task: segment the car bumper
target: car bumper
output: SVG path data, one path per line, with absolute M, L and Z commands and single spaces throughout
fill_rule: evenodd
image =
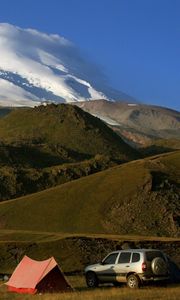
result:
M 156 277 L 158 276 L 154 277 L 153 276 L 151 277 L 142 276 L 141 279 L 143 281 L 147 281 L 145 282 L 150 281 L 162 281 L 167 280 L 171 277 L 167 276 L 160 276 Z

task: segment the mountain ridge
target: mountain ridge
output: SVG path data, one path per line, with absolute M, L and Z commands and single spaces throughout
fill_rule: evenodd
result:
M 122 148 L 122 157 L 126 157 L 129 153 L 133 155 L 136 151 L 129 146 L 102 121 L 76 106 L 68 104 L 50 104 L 46 106 L 41 105 L 33 108 L 24 108 L 12 110 L 11 113 L 0 119 L 0 137 L 2 142 L 15 143 L 29 142 L 35 144 L 49 143 L 54 145 L 59 143 L 64 147 L 78 152 L 83 155 L 83 153 L 90 156 L 93 156 L 97 154 L 106 154 L 118 158 L 117 154 Z
M 99 100 L 93 101 L 88 102 L 84 102 L 76 103 L 76 105 L 95 116 L 101 119 L 113 129 L 132 146 L 137 147 L 146 146 L 152 142 L 156 141 L 158 139 L 179 139 L 180 123 L 180 112 L 172 109 L 158 106 L 136 103 L 111 102 L 104 100 Z

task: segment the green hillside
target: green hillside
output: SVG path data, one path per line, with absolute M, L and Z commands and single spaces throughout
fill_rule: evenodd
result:
M 94 117 L 75 106 L 64 104 L 56 105 L 53 104 L 45 106 L 40 106 L 33 108 L 16 109 L 6 116 L 0 119 L 0 140 L 7 144 L 25 144 L 29 146 L 34 145 L 45 145 L 52 146 L 61 154 L 63 148 L 69 155 L 69 158 L 82 160 L 82 158 L 89 158 L 98 154 L 104 154 L 118 160 L 129 160 L 137 157 L 137 153 L 129 146 L 100 120 Z M 62 153 L 62 158 L 65 159 Z
M 100 155 L 96 155 L 94 158 L 80 162 L 74 163 L 66 163 L 58 165 L 42 168 L 30 168 L 19 165 L 18 167 L 13 165 L 5 165 L 0 167 L 0 202 L 6 200 L 19 197 L 24 195 L 34 193 L 55 186 L 62 184 L 66 182 L 86 176 L 106 169 L 111 166 L 116 165 L 108 156 Z M 37 164 L 41 163 L 43 156 L 38 155 L 40 156 L 36 156 Z M 38 162 L 37 157 L 40 157 L 39 161 Z M 19 157 L 21 152 L 18 152 Z M 22 156 L 22 162 L 23 160 L 23 154 Z
M 0 119 L 0 201 L 9 199 L 35 192 L 84 176 L 106 169 L 110 166 L 137 158 L 139 154 L 129 146 L 117 135 L 101 121 L 75 106 L 62 104 L 58 105 L 51 104 L 46 106 L 41 106 L 33 108 L 19 108 L 13 110 Z M 1 108 L 0 112 L 4 111 Z
M 125 234 L 151 235 L 164 236 L 179 236 L 180 215 L 179 192 L 180 176 L 179 172 L 180 168 L 180 151 L 161 155 L 131 162 L 70 182 L 64 184 L 60 186 L 53 188 L 21 198 L 0 203 L 0 217 L 2 229 L 13 229 L 71 233 L 92 233 Z

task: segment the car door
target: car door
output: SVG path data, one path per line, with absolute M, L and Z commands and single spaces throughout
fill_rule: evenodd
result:
M 97 274 L 98 277 L 101 282 L 113 282 L 115 279 L 116 275 L 114 271 L 114 267 L 118 258 L 119 252 L 109 254 L 102 262 L 101 265 Z
M 129 251 L 124 251 L 126 252 L 121 252 L 120 254 L 117 262 L 114 266 L 114 272 L 116 275 L 116 281 L 121 282 L 126 282 L 126 276 L 130 269 L 131 256 L 131 252 Z

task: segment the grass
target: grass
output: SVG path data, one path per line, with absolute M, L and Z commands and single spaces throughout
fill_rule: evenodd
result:
M 75 106 L 62 104 L 58 105 L 51 104 L 46 106 L 41 106 L 33 108 L 20 108 L 14 109 L 8 114 L 0 119 L 0 201 L 6 200 L 37 192 L 60 184 L 66 182 L 106 169 L 110 166 L 119 164 L 140 157 L 139 153 L 128 145 L 111 129 L 103 122 Z
M 48 232 L 44 231 L 40 232 L 39 231 L 17 230 L 2 230 L 1 228 L 0 233 L 0 243 L 8 242 L 12 242 L 19 241 L 24 242 L 39 241 L 43 242 L 50 241 L 55 241 L 60 239 L 69 238 L 88 238 L 103 239 L 107 239 L 116 241 L 120 240 L 137 241 L 139 240 L 144 241 L 169 242 L 174 242 L 179 241 L 180 243 L 180 238 L 168 237 L 151 236 L 135 235 L 123 235 L 101 234 L 86 234 L 80 233 L 76 234 L 72 233 L 52 232 Z
M 65 148 L 83 155 L 95 156 L 97 154 L 103 154 L 121 160 L 129 160 L 137 157 L 137 152 L 129 146 L 102 121 L 85 112 L 76 106 L 64 104 L 56 105 L 53 104 L 45 106 L 41 106 L 33 108 L 19 109 L 14 110 L 9 114 L 3 118 L 0 119 L 0 140 L 10 144 L 19 142 L 28 144 L 30 143 L 37 144 L 60 145 Z
M 125 300 L 163 300 L 164 298 L 168 300 L 179 300 L 180 294 L 180 288 L 176 285 L 170 285 L 166 287 L 156 287 L 152 286 L 144 287 L 138 290 L 131 290 L 124 286 L 119 288 L 104 286 L 98 288 L 93 290 L 91 290 L 85 287 L 85 283 L 84 278 L 77 276 L 68 278 L 71 283 L 75 289 L 75 292 L 71 293 L 60 294 L 54 294 L 32 295 L 34 296 L 28 295 L 20 295 L 16 294 L 8 293 L 5 286 L 0 286 L 0 299 L 5 300 L 32 300 L 30 299 L 38 300 L 42 299 L 47 300 L 91 300 L 120 300 L 118 299 Z
M 34 231 L 43 231 L 68 233 L 103 234 L 111 234 L 161 236 L 178 236 L 179 230 L 178 219 L 176 219 L 179 213 L 179 205 L 178 196 L 180 151 L 131 162 L 70 182 L 54 188 L 13 200 L 7 201 L 0 203 L 0 228 L 5 229 L 25 230 Z

